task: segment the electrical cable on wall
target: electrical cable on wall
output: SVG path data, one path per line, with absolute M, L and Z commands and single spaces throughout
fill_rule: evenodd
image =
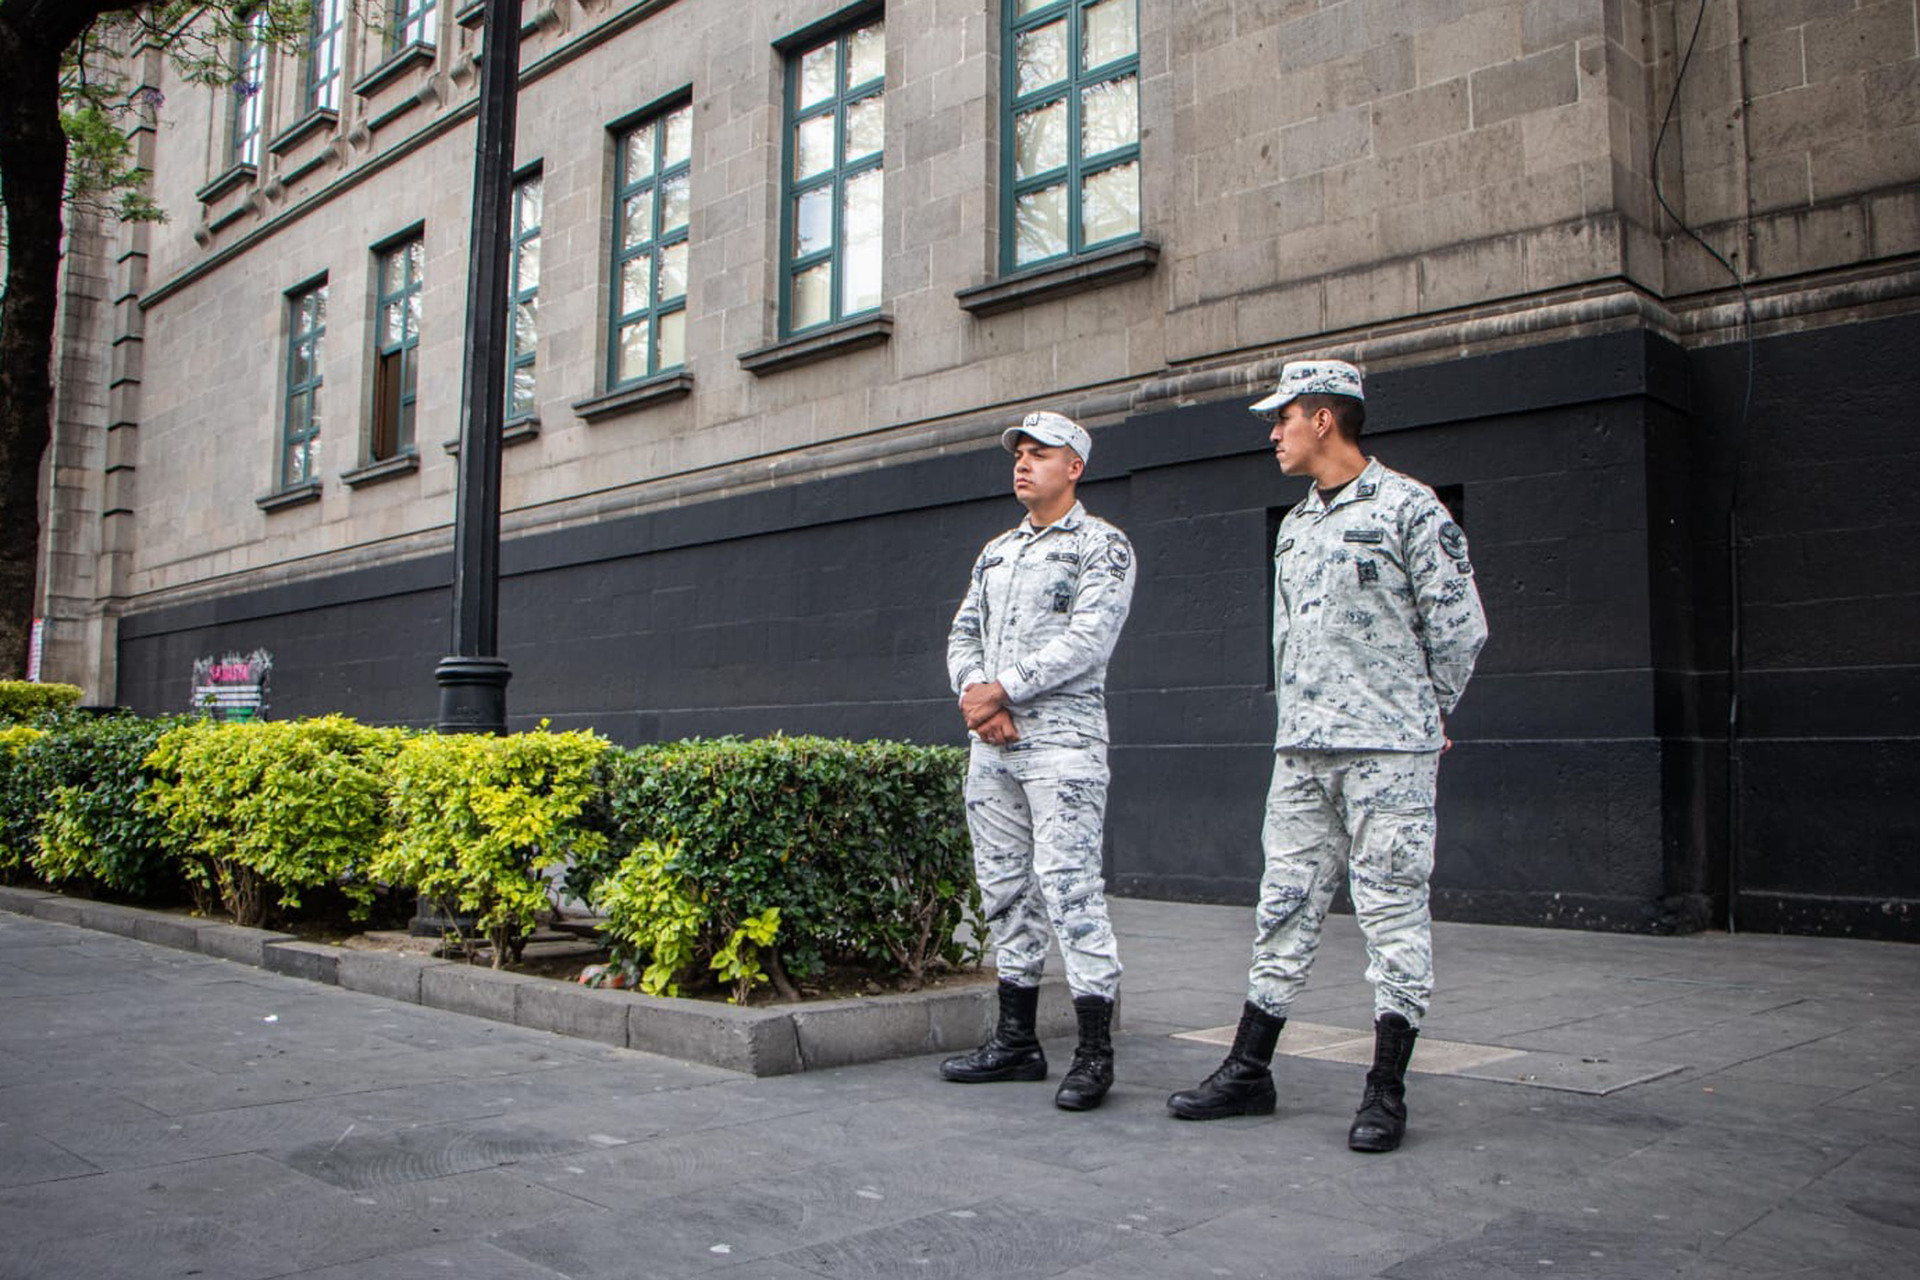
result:
M 1738 884 L 1737 876 L 1740 834 L 1741 709 L 1740 698 L 1743 670 L 1741 582 L 1740 478 L 1754 385 L 1756 357 L 1751 300 L 1739 268 L 1695 230 L 1668 201 L 1661 183 L 1660 156 L 1704 21 L 1708 0 L 1701 0 L 1652 152 L 1653 189 L 1659 206 L 1673 223 L 1727 271 L 1740 295 L 1742 310 L 1742 334 L 1745 351 L 1745 384 L 1730 450 L 1731 462 L 1727 514 L 1728 572 L 1728 617 L 1726 779 L 1726 926 L 1730 934 L 1736 931 Z

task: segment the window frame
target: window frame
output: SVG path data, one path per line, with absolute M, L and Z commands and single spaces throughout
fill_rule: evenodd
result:
M 318 459 L 312 443 L 321 437 L 323 418 L 318 406 L 324 383 L 323 359 L 328 299 L 328 278 L 324 273 L 285 292 L 287 333 L 284 357 L 284 384 L 276 491 L 284 492 L 319 483 Z M 306 473 L 297 479 L 292 476 L 289 464 L 296 447 L 309 445 Z M 302 344 L 312 344 L 306 359 L 308 378 L 296 378 L 296 360 Z M 304 306 L 311 298 L 318 301 L 316 322 L 310 325 L 303 323 L 306 313 Z M 302 395 L 307 397 L 302 425 L 296 429 L 296 405 Z
M 438 7 L 439 0 L 393 0 L 390 10 L 390 25 L 387 48 L 390 54 L 412 46 L 431 48 L 437 47 Z
M 344 78 L 343 52 L 346 22 L 346 0 L 312 0 L 302 87 L 303 104 L 307 114 L 339 110 Z
M 505 385 L 504 424 L 538 419 L 537 357 L 539 335 L 538 313 L 541 245 L 544 216 L 543 168 L 536 163 L 515 176 L 511 191 L 509 234 L 508 299 L 508 344 Z M 520 344 L 519 307 L 531 303 L 534 307 L 532 342 L 523 350 Z M 516 374 L 523 366 L 529 371 L 529 407 L 516 412 Z M 539 211 L 530 227 L 523 224 L 523 197 L 529 188 L 539 189 Z M 535 283 L 529 288 L 522 288 L 522 259 L 529 251 L 533 254 Z
M 686 331 L 691 282 L 692 135 L 693 115 L 691 96 L 680 94 L 645 108 L 610 128 L 614 157 L 609 245 L 611 266 L 608 282 L 608 324 L 605 351 L 605 386 L 608 392 L 630 387 L 686 368 Z M 688 268 L 681 292 L 663 300 L 659 289 L 659 255 L 677 245 L 686 245 Z M 621 376 L 622 330 L 644 318 L 647 323 L 647 358 L 643 372 Z M 661 230 L 662 191 L 678 178 L 686 181 L 688 218 L 669 231 Z M 625 308 L 624 274 L 627 264 L 645 258 L 650 261 L 644 305 L 631 310 Z M 648 128 L 653 131 L 649 172 L 639 179 L 628 178 L 629 139 Z M 681 359 L 670 364 L 661 360 L 661 319 L 677 314 L 682 317 Z M 629 201 L 645 193 L 649 202 L 647 239 L 628 244 L 626 210 Z M 684 118 L 687 134 L 686 155 L 666 164 L 671 122 L 677 115 Z
M 881 284 L 873 306 L 848 311 L 843 305 L 848 246 L 845 224 L 846 187 L 851 180 L 876 172 L 881 173 L 881 216 L 884 225 L 886 153 L 883 122 L 881 147 L 853 161 L 845 160 L 848 108 L 873 97 L 880 98 L 884 120 L 887 86 L 885 63 L 885 7 L 874 4 L 793 39 L 785 46 L 782 100 L 782 148 L 778 328 L 781 339 L 804 337 L 860 318 L 880 315 L 884 306 L 884 233 L 877 238 Z M 802 255 L 795 252 L 795 209 L 803 194 L 830 189 L 830 233 L 826 247 Z M 832 160 L 826 168 L 801 180 L 795 177 L 796 140 L 801 122 L 829 115 L 833 118 Z M 795 280 L 823 263 L 828 264 L 828 317 L 800 327 L 795 325 L 793 311 Z M 881 73 L 854 86 L 846 82 L 849 43 L 856 34 L 876 25 L 882 29 Z M 803 58 L 831 45 L 834 50 L 834 90 L 830 96 L 803 109 L 799 105 Z
M 1048 0 L 1026 15 L 1019 14 L 1020 0 L 1002 0 L 1002 86 L 1000 188 L 1000 270 L 1005 275 L 1042 270 L 1140 241 L 1145 235 L 1144 185 L 1142 181 L 1139 115 L 1139 1 L 1131 0 L 1133 28 L 1132 52 L 1090 68 L 1080 67 L 1085 11 L 1106 0 Z M 1083 89 L 1131 76 L 1135 89 L 1134 141 L 1089 157 L 1082 154 Z M 1091 242 L 1085 241 L 1082 185 L 1086 178 L 1132 163 L 1135 167 L 1137 226 L 1130 232 Z M 1017 201 L 1026 192 L 1043 190 L 1064 183 L 1067 202 L 1067 245 L 1064 251 L 1022 262 L 1018 258 Z M 1054 101 L 1067 103 L 1066 163 L 1017 179 L 1017 121 L 1024 113 Z M 1018 36 L 1065 19 L 1067 68 L 1064 78 L 1022 96 L 1018 91 Z
M 267 64 L 265 37 L 268 14 L 264 8 L 257 8 L 245 15 L 240 33 L 236 35 L 234 50 L 234 78 L 229 87 L 230 101 L 228 117 L 228 168 L 258 168 L 263 131 Z
M 420 323 L 416 317 L 424 311 L 424 227 L 416 227 L 376 247 L 372 365 L 372 408 L 366 436 L 365 456 L 369 466 L 416 453 Z M 402 310 L 401 338 L 396 344 L 387 340 L 387 308 L 397 306 Z M 396 258 L 406 262 L 398 291 L 387 290 L 388 263 Z M 389 358 L 398 357 L 397 375 L 390 372 Z M 390 378 L 398 377 L 398 386 L 389 397 Z M 419 305 L 408 307 L 408 298 L 421 298 Z M 389 434 L 392 438 L 387 452 L 380 452 Z

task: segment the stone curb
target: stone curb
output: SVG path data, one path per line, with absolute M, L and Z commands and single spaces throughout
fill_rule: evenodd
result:
M 38 889 L 0 887 L 0 910 L 125 936 L 377 996 L 760 1076 L 828 1069 L 904 1056 L 965 1050 L 984 1039 L 995 1022 L 994 986 L 751 1008 L 592 988 L 438 959 L 364 951 L 301 941 L 292 935 L 63 896 Z M 1071 1035 L 1077 1030 L 1065 981 L 1055 977 L 1042 985 L 1037 1028 L 1044 1039 Z

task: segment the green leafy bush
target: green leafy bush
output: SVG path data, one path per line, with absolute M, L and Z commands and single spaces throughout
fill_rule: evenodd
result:
M 40 793 L 34 781 L 28 751 L 44 734 L 44 730 L 23 724 L 0 724 L 0 883 L 13 884 L 30 878 L 28 860 L 36 847 L 40 820 Z
M 978 934 L 970 947 L 955 938 L 976 897 L 964 820 L 964 753 L 956 749 L 885 742 L 856 743 L 809 737 L 765 739 L 680 742 L 619 753 L 611 767 L 608 800 L 614 838 L 607 860 L 578 864 L 568 883 L 579 896 L 592 897 L 602 880 L 633 875 L 626 856 L 652 845 L 671 852 L 669 865 L 686 881 L 682 893 L 704 906 L 711 936 L 728 941 L 770 909 L 778 909 L 778 942 L 753 944 L 775 985 L 820 974 L 830 962 L 863 962 L 918 982 L 939 959 L 958 965 L 977 956 Z
M 184 717 L 139 718 L 130 714 L 60 717 L 30 751 L 31 771 L 44 805 L 37 847 L 28 857 L 33 868 L 49 885 L 73 884 L 147 900 L 176 896 L 183 885 L 177 840 L 164 822 L 144 801 L 155 777 L 145 763 L 164 734 L 188 722 Z
M 682 985 L 703 968 L 733 988 L 732 1003 L 743 1003 L 754 988 L 771 980 L 760 958 L 776 942 L 780 920 L 779 908 L 773 906 L 743 921 L 724 941 L 692 883 L 675 867 L 676 849 L 645 839 L 597 887 L 594 904 L 605 918 L 603 929 L 617 964 L 629 972 L 637 971 L 639 988 L 651 995 L 679 996 Z
M 506 736 L 426 734 L 410 739 L 392 762 L 388 824 L 372 868 L 378 879 L 415 886 L 422 895 L 476 916 L 476 924 L 491 940 L 493 965 L 498 968 L 536 926 L 538 912 L 548 904 L 546 873 L 574 858 L 592 862 L 603 858 L 607 838 L 594 819 L 603 784 L 599 768 L 609 749 L 605 740 L 589 732 L 550 733 L 543 731 Z
M 47 713 L 59 711 L 77 704 L 83 692 L 79 687 L 69 684 L 0 680 L 0 726 L 12 721 L 30 720 Z
M 367 863 L 380 838 L 386 807 L 387 771 L 408 735 L 404 730 L 368 727 L 338 715 L 309 720 L 240 723 L 192 722 L 163 734 L 148 762 L 158 777 L 146 795 L 150 806 L 190 851 L 186 873 L 205 889 L 215 892 L 237 924 L 259 926 L 273 909 L 298 908 L 302 889 L 337 883 L 362 908 L 374 897 Z

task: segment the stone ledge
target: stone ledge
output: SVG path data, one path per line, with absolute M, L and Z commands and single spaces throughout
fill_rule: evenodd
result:
M 448 964 L 442 967 L 424 970 L 421 975 L 421 1003 L 426 1006 L 507 1023 L 514 1022 L 517 986 L 545 980 L 469 964 Z
M 924 1054 L 962 1051 L 979 1043 L 990 1031 L 996 1012 L 996 989 L 990 981 L 962 988 L 802 1004 L 747 1007 L 581 987 L 554 980 L 448 961 L 307 943 L 287 934 L 72 898 L 36 889 L 0 888 L 0 910 L 128 936 L 368 994 L 765 1077 Z M 1070 1037 L 1076 1029 L 1070 994 L 1057 976 L 1042 985 L 1037 1027 L 1042 1038 Z
M 1033 303 L 1059 298 L 1139 278 L 1154 270 L 1160 253 L 1157 241 L 1138 240 L 1088 253 L 1064 262 L 1031 268 L 957 291 L 954 296 L 962 308 L 977 317 L 987 317 Z
M 223 923 L 215 923 L 198 933 L 196 941 L 202 954 L 256 967 L 264 967 L 264 950 L 267 945 L 299 941 L 292 935 L 266 930 Z
M 337 982 L 342 988 L 416 1004 L 422 1003 L 423 975 L 428 969 L 446 966 L 452 962 L 435 958 L 342 948 L 337 961 Z
M 296 940 L 284 942 L 267 942 L 262 947 L 262 967 L 274 972 L 331 985 L 338 985 L 338 967 L 342 948 Z
M 33 915 L 35 902 L 57 896 L 46 891 L 24 887 L 0 886 L 0 909 L 23 915 Z

